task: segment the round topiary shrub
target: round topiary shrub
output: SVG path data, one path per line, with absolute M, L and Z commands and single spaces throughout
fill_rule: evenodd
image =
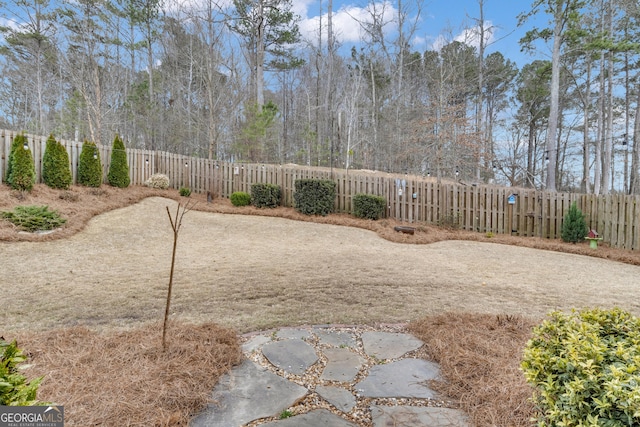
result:
M 100 159 L 100 155 L 95 144 L 96 143 L 85 141 L 83 145 L 79 159 L 77 179 L 79 185 L 82 185 L 90 187 L 99 187 L 102 183 L 102 165 Z
M 26 145 L 15 149 L 15 150 L 11 159 L 11 170 L 8 181 L 11 187 L 16 190 L 23 191 L 32 191 L 36 176 L 35 171 L 35 167 L 31 151 Z
M 250 204 L 251 202 L 251 195 L 245 192 L 238 191 L 231 194 L 230 199 L 231 203 L 235 206 L 246 206 Z
M 68 189 L 72 182 L 72 176 L 70 166 L 68 153 L 63 145 L 55 139 L 53 135 L 50 135 L 46 143 L 45 151 L 43 156 L 42 173 L 42 181 L 48 186 L 55 189 Z
M 569 210 L 565 216 L 562 224 L 561 233 L 562 241 L 574 243 L 585 241 L 584 240 L 588 233 L 588 228 L 582 211 L 578 209 L 577 205 L 574 201 L 571 205 Z
M 145 184 L 147 187 L 159 189 L 167 189 L 169 186 L 169 176 L 162 174 L 155 174 L 145 181 Z
M 537 426 L 640 426 L 640 320 L 621 309 L 616 308 L 611 310 L 595 309 L 570 313 L 552 312 L 550 318 L 534 329 L 532 338 L 527 344 L 521 366 L 527 381 L 535 388 L 534 401 L 539 410 Z
M 111 161 L 107 178 L 108 182 L 111 186 L 122 188 L 128 187 L 130 183 L 129 168 L 127 160 L 127 156 L 124 144 L 121 138 L 117 134 L 112 145 Z

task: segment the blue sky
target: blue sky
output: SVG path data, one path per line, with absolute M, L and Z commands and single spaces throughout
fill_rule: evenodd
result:
M 402 0 L 409 20 L 414 19 L 418 25 L 410 41 L 412 49 L 421 52 L 438 48 L 454 39 L 478 46 L 478 40 L 474 31 L 479 15 L 478 0 Z M 487 41 L 487 54 L 496 51 L 502 52 L 505 57 L 516 62 L 519 67 L 535 59 L 520 51 L 519 40 L 532 25 L 528 23 L 521 27 L 517 25 L 519 13 L 530 10 L 532 0 L 484 0 L 484 14 L 485 28 L 490 29 Z M 349 49 L 362 39 L 362 31 L 358 20 L 363 21 L 370 19 L 370 9 L 373 5 L 387 23 L 385 27 L 389 40 L 393 40 L 396 29 L 396 21 L 398 0 L 333 0 L 333 17 L 334 33 L 344 48 Z M 293 11 L 301 17 L 300 26 L 301 31 L 306 40 L 313 43 L 317 40 L 320 13 L 326 26 L 326 11 L 328 0 L 293 0 Z M 168 10 L 172 10 L 172 4 L 199 4 L 203 0 L 164 0 Z M 12 11 L 8 10 L 4 18 L 0 15 L 0 24 L 18 26 Z M 213 0 L 224 9 L 231 6 L 233 0 Z M 543 25 L 547 20 L 547 16 L 541 15 L 535 20 Z M 545 51 L 535 53 L 538 58 L 543 57 Z
M 423 0 L 417 21 L 419 25 L 411 41 L 412 49 L 419 51 L 436 48 L 453 40 L 463 41 L 472 44 L 478 44 L 478 38 L 474 41 L 474 29 L 479 17 L 479 6 L 477 0 Z M 484 0 L 484 14 L 485 28 L 490 28 L 487 53 L 499 50 L 506 57 L 517 62 L 520 67 L 533 59 L 520 51 L 519 40 L 532 25 L 528 23 L 521 27 L 517 25 L 519 14 L 532 8 L 529 0 Z M 367 9 L 375 1 L 376 9 L 389 23 L 385 29 L 392 38 L 396 29 L 393 20 L 397 14 L 397 0 L 387 1 L 381 0 L 333 0 L 333 19 L 335 32 L 344 46 L 350 46 L 356 44 L 361 34 L 360 26 L 356 20 L 366 20 L 370 14 Z M 320 7 L 326 23 L 326 14 L 327 0 L 294 0 L 294 11 L 301 16 L 300 28 L 305 36 L 310 39 L 317 38 Z M 410 16 L 417 17 L 418 9 L 414 0 L 402 0 L 407 6 Z M 543 16 L 537 18 L 543 25 L 547 18 Z

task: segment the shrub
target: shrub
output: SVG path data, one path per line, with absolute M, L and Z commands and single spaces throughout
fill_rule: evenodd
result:
M 527 344 L 521 365 L 527 381 L 535 387 L 534 400 L 540 410 L 537 422 L 539 426 L 628 426 L 640 424 L 640 320 L 617 308 L 609 310 L 595 309 L 565 314 L 557 311 L 550 314 L 550 318 L 534 329 L 532 338 Z
M 301 179 L 295 181 L 294 186 L 295 187 L 294 200 L 295 208 L 300 212 L 309 215 L 318 215 L 325 216 L 334 211 L 335 205 L 336 186 L 335 181 L 318 179 Z
M 42 376 L 29 382 L 20 372 L 20 365 L 26 361 L 26 358 L 18 347 L 16 341 L 9 343 L 0 337 L 0 406 L 31 406 L 41 404 L 36 399 L 37 390 L 42 380 Z
M 152 188 L 163 189 L 167 189 L 169 186 L 169 177 L 163 174 L 153 174 L 146 182 L 145 180 L 145 185 Z
M 125 188 L 129 186 L 130 182 L 128 162 L 124 144 L 121 138 L 117 134 L 112 145 L 111 161 L 107 178 L 109 184 L 114 187 Z
M 230 199 L 231 203 L 235 206 L 246 206 L 250 204 L 251 202 L 251 195 L 245 192 L 238 191 L 231 194 Z
M 185 187 L 181 187 L 179 190 L 179 192 L 180 196 L 187 197 L 189 197 L 191 193 L 191 191 L 189 188 Z
M 280 205 L 281 195 L 281 187 L 275 184 L 257 183 L 251 186 L 251 201 L 253 205 L 259 208 L 267 207 L 270 208 L 274 208 Z
M 61 217 L 57 211 L 49 211 L 47 206 L 17 206 L 11 211 L 0 212 L 0 217 L 6 219 L 23 230 L 31 232 L 46 230 L 51 230 L 57 228 L 67 221 Z
M 35 182 L 35 169 L 33 157 L 30 149 L 18 148 L 15 151 L 11 161 L 11 172 L 9 178 L 9 183 L 13 189 L 21 191 L 31 191 Z
M 573 202 L 563 220 L 561 231 L 561 237 L 563 241 L 574 243 L 584 241 L 584 239 L 588 233 L 588 228 L 582 212 L 577 206 L 576 202 Z
M 81 153 L 79 158 L 77 180 L 79 185 L 82 185 L 90 187 L 99 187 L 102 182 L 102 166 L 99 153 L 95 144 L 92 142 L 85 141 L 82 147 Z
M 51 134 L 47 140 L 42 162 L 42 178 L 44 183 L 48 186 L 55 189 L 68 189 L 72 182 L 72 175 L 70 167 L 69 158 L 67 151 L 64 146 L 55 139 Z
M 356 217 L 374 220 L 381 218 L 384 212 L 386 201 L 383 197 L 374 195 L 364 194 L 356 194 L 353 198 L 353 213 Z
M 11 177 L 12 164 L 12 160 L 15 152 L 18 148 L 23 149 L 23 148 L 27 142 L 26 136 L 22 133 L 15 135 L 11 145 L 7 163 L 7 169 L 5 178 L 8 184 L 11 185 L 10 177 Z

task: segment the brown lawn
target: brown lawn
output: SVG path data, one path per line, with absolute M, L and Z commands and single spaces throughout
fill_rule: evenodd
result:
M 237 333 L 304 324 L 358 324 L 409 323 L 410 330 L 426 342 L 425 356 L 441 362 L 447 381 L 440 386 L 474 418 L 475 425 L 526 425 L 532 411 L 526 400 L 530 392 L 516 366 L 532 325 L 552 309 L 619 306 L 639 315 L 640 302 L 630 296 L 637 294 L 640 253 L 601 247 L 595 252 L 585 244 L 573 245 L 555 241 L 446 230 L 418 223 L 415 236 L 393 232 L 394 221 L 364 221 L 343 214 L 309 218 L 289 208 L 265 209 L 235 208 L 225 199 L 208 204 L 204 195 L 192 195 L 197 207 L 185 215 L 178 243 L 168 352 L 159 349 L 173 237 L 166 209 L 173 213 L 180 198 L 175 190 L 159 191 L 143 187 L 57 190 L 38 185 L 31 194 L 20 194 L 0 186 L 0 212 L 21 205 L 47 205 L 68 220 L 64 227 L 50 234 L 21 233 L 5 221 L 0 221 L 0 242 L 2 335 L 8 339 L 17 338 L 34 363 L 29 375 L 46 375 L 38 397 L 65 405 L 68 425 L 185 425 L 191 415 L 202 407 L 216 379 L 239 360 Z

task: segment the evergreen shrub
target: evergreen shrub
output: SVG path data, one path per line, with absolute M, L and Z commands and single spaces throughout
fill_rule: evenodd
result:
M 188 197 L 191 195 L 191 191 L 189 188 L 185 187 L 181 187 L 179 190 L 179 192 L 180 196 L 187 197 Z
M 102 183 L 102 166 L 99 152 L 94 142 L 84 141 L 79 159 L 77 178 L 78 184 L 89 187 L 99 187 Z
M 159 189 L 168 189 L 169 185 L 169 177 L 166 175 L 157 173 L 151 176 L 145 183 L 147 187 Z
M 609 309 L 587 309 L 570 313 L 554 312 L 540 325 L 533 329 L 533 337 L 527 344 L 521 366 L 527 382 L 535 388 L 533 400 L 539 410 L 536 424 L 541 427 L 560 426 L 604 426 L 619 427 L 640 425 L 640 320 L 619 308 Z
M 578 209 L 577 205 L 574 201 L 571 205 L 569 210 L 565 216 L 562 224 L 561 235 L 562 240 L 566 242 L 576 243 L 584 240 L 588 233 L 588 228 L 582 211 Z
M 28 142 L 26 136 L 22 133 L 15 136 L 12 142 L 7 163 L 7 169 L 5 179 L 8 184 L 11 185 L 10 177 L 12 168 L 12 160 L 14 156 L 15 151 L 19 148 L 24 149 L 23 147 Z
M 280 205 L 281 197 L 281 187 L 275 184 L 261 183 L 256 183 L 251 186 L 251 203 L 258 208 L 268 207 L 266 208 L 274 208 Z
M 111 161 L 107 178 L 109 185 L 120 188 L 125 188 L 129 186 L 130 182 L 128 162 L 124 144 L 121 138 L 117 134 L 112 145 Z
M 68 189 L 72 182 L 72 175 L 70 167 L 69 157 L 67 151 L 63 145 L 55 139 L 53 135 L 50 135 L 46 143 L 45 151 L 43 156 L 42 173 L 42 179 L 45 184 L 51 188 L 58 189 Z
M 48 206 L 16 206 L 13 211 L 8 211 L 0 212 L 0 218 L 4 218 L 25 231 L 31 232 L 47 230 L 51 230 L 59 227 L 65 223 L 66 219 L 61 218 L 58 212 L 48 210 Z
M 354 216 L 367 219 L 376 220 L 382 217 L 385 209 L 386 201 L 382 196 L 373 195 L 360 193 L 353 196 L 353 212 Z
M 29 382 L 25 376 L 20 373 L 21 365 L 27 360 L 23 353 L 18 347 L 16 341 L 8 342 L 0 337 L 0 406 L 31 406 L 43 403 L 36 401 L 36 394 L 43 377 L 36 378 Z
M 11 187 L 16 190 L 23 191 L 31 191 L 36 180 L 35 167 L 33 157 L 30 149 L 21 146 L 14 150 L 10 163 L 11 165 L 11 169 L 8 181 Z
M 246 206 L 250 204 L 251 202 L 251 195 L 245 192 L 238 191 L 231 194 L 230 199 L 231 203 L 235 206 Z
M 325 216 L 334 211 L 335 207 L 336 187 L 335 181 L 319 179 L 300 179 L 295 181 L 294 186 L 295 187 L 294 200 L 295 209 L 304 214 L 311 215 L 318 215 Z

